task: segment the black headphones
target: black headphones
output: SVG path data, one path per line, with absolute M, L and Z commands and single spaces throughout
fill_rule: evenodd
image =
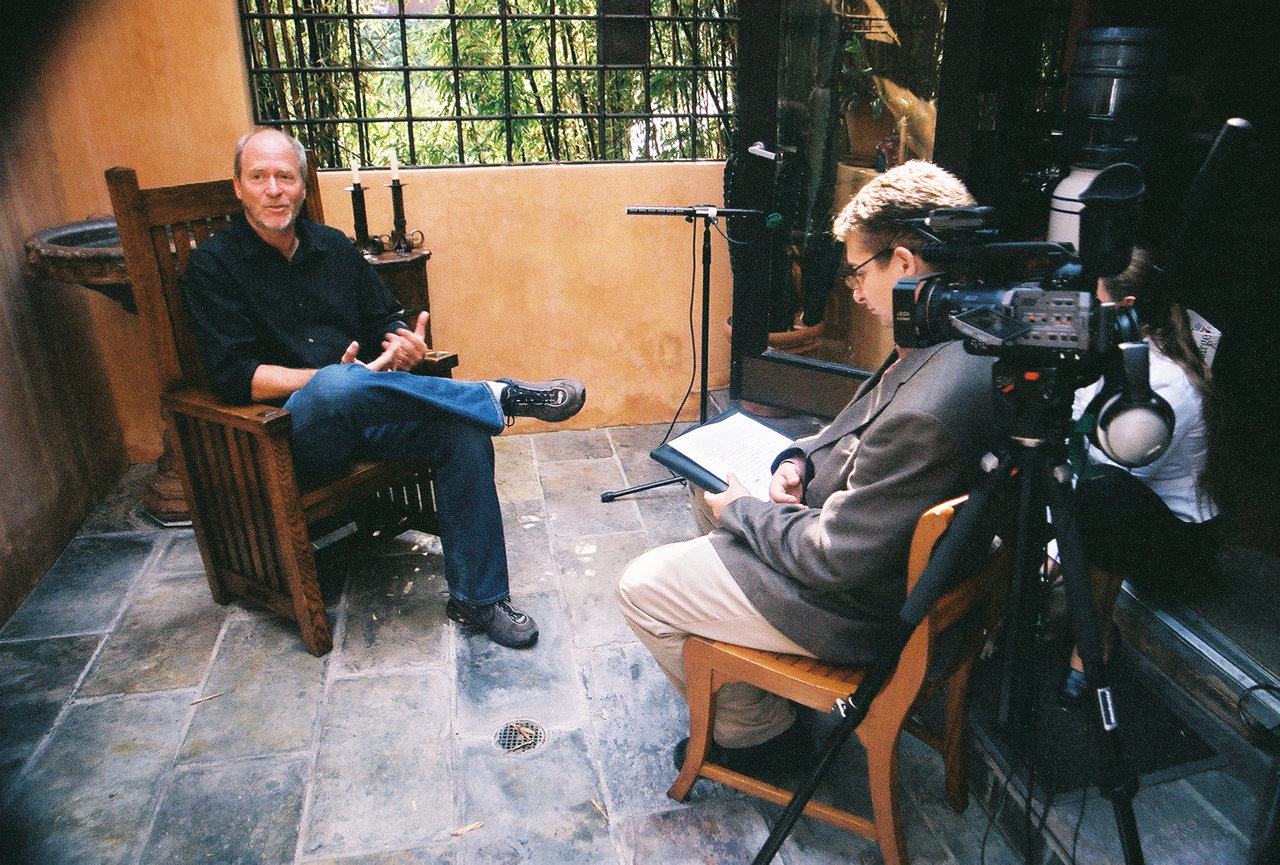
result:
M 1086 409 L 1086 414 L 1095 416 L 1097 420 L 1089 434 L 1089 439 L 1117 464 L 1130 468 L 1147 465 L 1163 454 L 1171 442 L 1175 424 L 1175 414 L 1167 400 L 1152 391 L 1149 378 L 1149 345 L 1144 342 L 1127 342 L 1119 345 L 1123 366 L 1123 373 L 1118 384 L 1108 380 Z

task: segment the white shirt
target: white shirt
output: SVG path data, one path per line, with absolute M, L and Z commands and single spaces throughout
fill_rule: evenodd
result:
M 1153 391 L 1169 402 L 1175 413 L 1175 427 L 1169 447 L 1160 457 L 1148 465 L 1127 470 L 1135 477 L 1141 480 L 1160 497 L 1175 515 L 1186 522 L 1201 522 L 1216 516 L 1217 508 L 1213 501 L 1198 489 L 1198 479 L 1205 466 L 1207 451 L 1207 431 L 1204 419 L 1201 395 L 1183 369 L 1152 345 L 1149 352 L 1150 364 L 1150 381 Z M 1075 392 L 1072 419 L 1078 419 L 1102 386 L 1102 379 Z M 1089 456 L 1092 462 L 1117 465 L 1092 443 L 1089 448 Z

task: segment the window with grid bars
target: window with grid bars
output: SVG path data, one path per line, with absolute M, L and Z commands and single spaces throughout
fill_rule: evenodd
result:
M 392 152 L 402 164 L 425 166 L 527 163 L 719 159 L 728 154 L 736 51 L 736 0 L 239 0 L 256 123 L 292 132 L 314 151 L 320 168 L 388 164 Z

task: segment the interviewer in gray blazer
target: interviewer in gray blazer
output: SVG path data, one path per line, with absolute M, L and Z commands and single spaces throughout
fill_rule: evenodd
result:
M 764 650 L 803 654 L 834 662 L 865 663 L 874 657 L 877 641 L 904 601 L 908 550 L 915 523 L 924 510 L 974 487 L 981 457 L 998 443 L 1000 433 L 990 358 L 968 354 L 957 340 L 922 348 L 896 349 L 828 427 L 777 456 L 768 502 L 754 498 L 731 474 L 727 491 L 703 496 L 719 527 L 706 536 L 649 550 L 628 564 L 616 591 L 624 617 L 684 697 L 683 645 L 690 633 Z M 973 204 L 961 181 L 931 163 L 912 161 L 879 175 L 862 188 L 836 219 L 833 233 L 845 243 L 848 288 L 887 327 L 892 327 L 892 289 L 900 278 L 936 270 L 918 255 L 925 240 L 900 221 L 924 216 L 936 207 Z M 806 745 L 789 701 L 739 682 L 719 691 L 712 760 L 745 770 L 788 764 Z M 683 763 L 684 741 L 676 749 L 676 765 Z

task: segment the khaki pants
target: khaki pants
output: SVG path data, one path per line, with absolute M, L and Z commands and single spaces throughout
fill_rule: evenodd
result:
M 705 536 L 652 549 L 633 560 L 624 571 L 616 591 L 624 617 L 683 698 L 687 698 L 683 654 L 685 641 L 691 634 L 757 649 L 813 656 L 769 624 L 745 596 Z M 722 746 L 737 748 L 762 743 L 786 730 L 795 720 L 795 709 L 789 701 L 742 682 L 724 686 L 719 693 L 713 739 Z

